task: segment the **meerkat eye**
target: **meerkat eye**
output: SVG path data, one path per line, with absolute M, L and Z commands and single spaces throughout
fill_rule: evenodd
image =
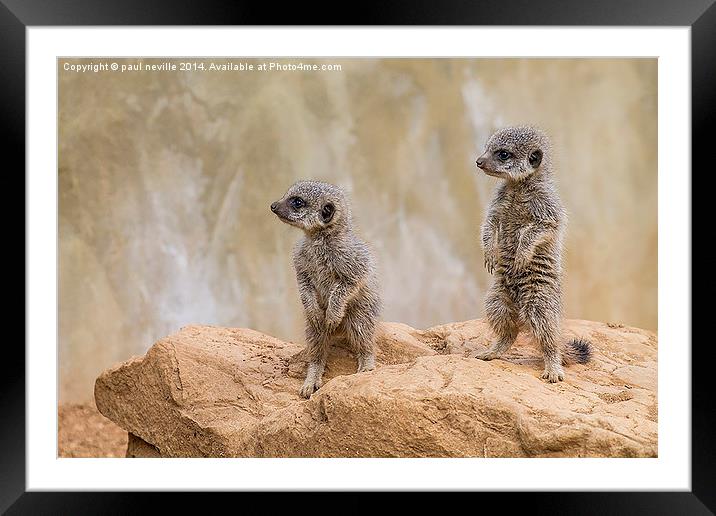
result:
M 324 223 L 326 223 L 330 222 L 333 217 L 335 210 L 334 204 L 328 203 L 324 205 L 321 211 L 321 219 L 322 219 Z
M 305 201 L 299 197 L 293 197 L 290 202 L 292 207 L 297 210 L 305 206 Z
M 529 161 L 530 165 L 534 168 L 537 168 L 540 164 L 542 160 L 542 151 L 538 149 L 529 154 Z
M 511 153 L 503 149 L 502 150 L 498 150 L 496 153 L 497 156 L 500 160 L 505 161 L 511 157 L 512 155 Z

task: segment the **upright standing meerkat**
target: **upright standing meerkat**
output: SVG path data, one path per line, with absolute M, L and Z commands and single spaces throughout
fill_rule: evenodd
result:
M 341 188 L 327 183 L 315 181 L 301 181 L 294 184 L 281 199 L 271 204 L 271 209 L 283 222 L 302 229 L 304 234 L 293 251 L 293 262 L 296 273 L 300 296 L 305 311 L 307 351 L 309 363 L 306 379 L 300 391 L 301 396 L 307 398 L 322 385 L 322 379 L 329 347 L 333 338 L 344 337 L 358 356 L 358 372 L 374 370 L 375 364 L 373 340 L 381 306 L 374 258 L 368 246 L 353 232 L 349 202 Z
M 486 316 L 498 339 L 484 352 L 478 354 L 477 358 L 487 360 L 497 358 L 510 348 L 522 328 L 530 329 L 542 351 L 545 369 L 541 377 L 552 383 L 564 379 L 563 361 L 586 363 L 591 356 L 591 346 L 586 340 L 574 339 L 564 350 L 560 341 L 562 278 L 561 255 L 566 215 L 559 198 L 553 175 L 551 149 L 548 137 L 537 128 L 520 126 L 499 130 L 489 138 L 484 152 L 475 163 L 484 173 L 505 180 L 496 188 L 481 230 L 485 267 L 496 277 L 486 297 Z

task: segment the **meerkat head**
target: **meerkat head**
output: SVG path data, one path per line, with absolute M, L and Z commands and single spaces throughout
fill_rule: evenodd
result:
M 512 181 L 521 181 L 545 167 L 549 151 L 549 140 L 545 133 L 536 128 L 527 126 L 520 126 L 516 127 L 508 127 L 497 131 L 489 139 L 486 145 L 484 153 L 476 160 L 476 164 L 485 174 L 506 179 Z
M 334 230 L 350 227 L 350 211 L 346 196 L 341 188 L 328 183 L 316 181 L 299 181 L 290 187 L 281 199 L 271 204 L 271 210 L 284 222 L 304 230 L 309 233 L 326 230 Z

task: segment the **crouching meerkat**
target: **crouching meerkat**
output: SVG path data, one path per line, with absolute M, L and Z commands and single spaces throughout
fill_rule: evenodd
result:
M 307 353 L 309 362 L 306 379 L 300 391 L 301 396 L 307 398 L 322 385 L 322 378 L 331 341 L 337 337 L 345 338 L 358 357 L 358 372 L 374 370 L 375 364 L 373 346 L 374 334 L 381 306 L 374 258 L 368 246 L 353 231 L 350 206 L 343 190 L 331 184 L 315 181 L 301 181 L 292 185 L 282 198 L 271 205 L 271 209 L 281 221 L 303 230 L 303 236 L 294 249 L 293 260 L 301 301 L 305 312 Z
M 566 222 L 566 215 L 559 198 L 553 175 L 550 141 L 541 130 L 531 127 L 509 127 L 498 131 L 489 138 L 484 152 L 476 161 L 476 166 L 486 174 L 503 180 L 494 192 L 481 232 L 485 267 L 495 278 L 485 300 L 486 316 L 498 339 L 487 350 L 477 355 L 478 359 L 489 360 L 497 358 L 510 348 L 522 328 L 530 330 L 542 351 L 544 360 L 543 378 L 553 383 L 564 379 L 563 362 L 587 363 L 591 354 L 591 346 L 586 340 L 576 339 L 563 348 L 560 329 L 562 305 L 562 272 L 561 261 L 563 234 Z

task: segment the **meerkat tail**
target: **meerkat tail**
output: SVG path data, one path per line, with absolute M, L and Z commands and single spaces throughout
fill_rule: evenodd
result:
M 581 338 L 575 338 L 568 342 L 568 343 L 564 350 L 563 356 L 563 360 L 565 364 L 573 363 L 584 364 L 590 361 L 592 354 L 592 345 L 588 340 Z

